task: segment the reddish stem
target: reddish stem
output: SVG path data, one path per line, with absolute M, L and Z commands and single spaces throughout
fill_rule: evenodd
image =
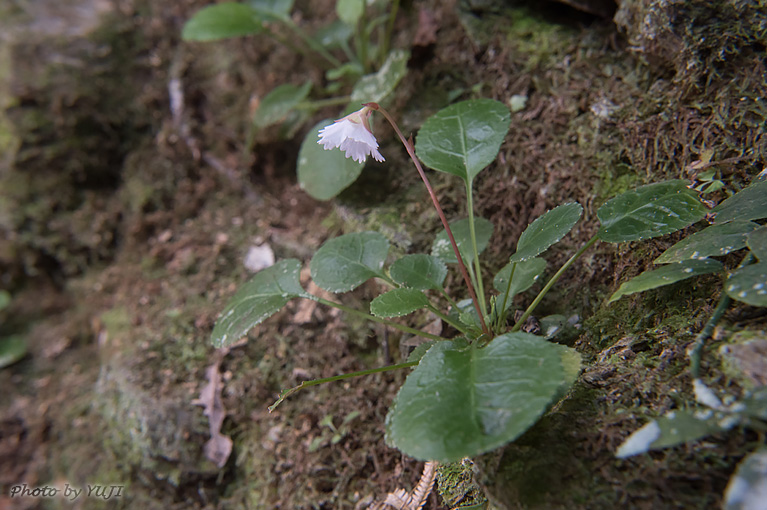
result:
M 485 322 L 483 311 L 480 309 L 475 290 L 463 261 L 461 255 L 446 217 L 441 207 L 437 197 L 431 186 L 420 162 L 416 157 L 412 140 L 407 140 L 404 136 L 394 120 L 387 111 L 376 103 L 365 103 L 363 105 L 381 113 L 391 125 L 405 147 L 408 153 L 425 185 L 440 218 L 446 231 L 457 259 L 459 267 L 479 317 L 483 333 L 490 335 L 490 332 Z

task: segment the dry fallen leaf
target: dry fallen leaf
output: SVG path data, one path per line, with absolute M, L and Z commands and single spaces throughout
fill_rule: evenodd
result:
M 195 405 L 200 405 L 204 407 L 204 413 L 208 418 L 211 437 L 204 447 L 205 456 L 220 468 L 225 465 L 231 453 L 233 444 L 231 439 L 220 432 L 226 414 L 221 397 L 222 384 L 219 366 L 226 352 L 222 352 L 217 358 L 215 362 L 206 369 L 207 383 L 202 389 L 198 399 L 191 401 Z

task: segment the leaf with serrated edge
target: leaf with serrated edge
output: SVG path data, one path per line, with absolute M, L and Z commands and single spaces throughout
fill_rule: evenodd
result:
M 436 170 L 456 175 L 470 183 L 477 174 L 495 160 L 510 125 L 510 111 L 503 103 L 489 99 L 473 99 L 450 105 L 425 121 L 417 135 L 415 148 L 418 157 L 428 166 Z
M 767 307 L 767 261 L 739 268 L 725 281 L 725 292 L 733 299 L 754 306 Z
M 442 288 L 443 283 L 447 274 L 447 268 L 444 262 L 440 259 L 436 257 L 424 254 L 412 254 L 406 255 L 392 263 L 389 269 L 391 278 L 396 282 L 402 285 L 415 289 L 426 290 L 430 289 L 435 290 Z
M 419 309 L 426 308 L 429 304 L 428 298 L 419 290 L 407 288 L 400 288 L 389 291 L 377 297 L 370 303 L 370 310 L 372 314 L 378 317 L 398 317 L 406 315 Z
M 722 223 L 735 220 L 754 220 L 767 218 L 767 179 L 763 179 L 752 183 L 747 187 L 725 200 L 713 209 L 711 212 L 715 214 L 714 223 Z
M 721 263 L 712 259 L 705 259 L 703 260 L 689 260 L 664 266 L 657 269 L 645 272 L 622 284 L 619 288 L 610 298 L 608 302 L 610 303 L 621 298 L 622 296 L 645 291 L 674 283 L 696 276 L 721 271 L 723 267 Z
M 574 371 L 563 367 L 563 352 L 574 350 L 525 333 L 509 333 L 495 338 L 484 348 L 456 346 L 452 341 L 439 342 L 432 346 L 406 380 L 387 416 L 387 443 L 416 459 L 448 462 L 475 456 L 503 445 L 519 436 L 538 420 L 566 384 L 571 385 Z
M 602 241 L 614 243 L 640 240 L 660 236 L 676 231 L 700 220 L 706 215 L 707 210 L 697 197 L 697 193 L 687 188 L 685 181 L 673 180 L 644 186 L 624 193 L 608 201 L 598 210 L 597 215 L 601 223 L 598 236 Z
M 299 276 L 301 264 L 297 259 L 285 259 L 259 272 L 249 281 L 241 287 L 222 312 L 211 334 L 211 342 L 216 347 L 224 347 L 236 341 L 247 333 L 253 327 L 280 310 L 290 299 L 301 296 L 311 298 L 300 285 Z
M 654 261 L 658 264 L 672 263 L 693 259 L 704 259 L 710 256 L 720 256 L 744 248 L 746 244 L 747 234 L 753 230 L 759 228 L 758 224 L 748 221 L 734 221 L 729 223 L 713 225 L 688 236 L 668 249 Z
M 371 278 L 381 275 L 381 270 L 389 250 L 389 242 L 384 236 L 377 232 L 363 232 L 348 234 L 332 239 L 323 244 L 315 254 L 310 263 L 311 275 L 314 283 L 323 289 L 332 292 L 344 292 L 352 290 Z
M 520 262 L 535 257 L 563 238 L 574 226 L 581 217 L 583 209 L 578 203 L 569 203 L 557 207 L 543 214 L 527 227 L 518 240 L 516 253 L 511 258 L 511 262 Z
M 464 218 L 450 223 L 451 230 L 464 262 L 468 264 L 472 262 L 474 258 L 471 241 L 469 222 L 468 218 Z M 457 263 L 458 261 L 446 231 L 442 231 L 435 239 L 432 246 L 432 256 L 438 257 L 446 263 Z M 478 253 L 480 253 L 486 248 L 493 231 L 493 226 L 491 222 L 483 218 L 475 217 L 474 221 Z
M 417 345 L 409 355 L 407 359 L 407 363 L 420 362 L 421 357 L 437 342 L 430 340 Z

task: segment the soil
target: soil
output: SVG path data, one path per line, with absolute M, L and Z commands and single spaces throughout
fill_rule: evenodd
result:
M 322 242 L 341 233 L 369 229 L 384 232 L 399 252 L 425 252 L 440 228 L 427 196 L 390 128 L 374 125 L 386 164 L 368 165 L 359 180 L 331 202 L 314 201 L 295 181 L 295 157 L 311 121 L 339 116 L 339 107 L 325 107 L 287 138 L 276 129 L 256 133 L 250 120 L 261 99 L 278 84 L 311 81 L 321 90 L 328 83 L 318 63 L 263 35 L 201 44 L 180 41 L 182 25 L 207 1 L 79 0 L 64 8 L 53 1 L 0 4 L 3 32 L 0 50 L 0 269 L 12 303 L 0 313 L 0 334 L 25 338 L 26 356 L 0 371 L 0 485 L 0 509 L 103 507 L 160 509 L 265 508 L 361 509 L 383 499 L 389 491 L 416 486 L 423 466 L 384 444 L 384 416 L 407 372 L 390 372 L 302 390 L 268 413 L 279 392 L 300 382 L 400 362 L 411 338 L 311 302 L 293 301 L 230 348 L 216 350 L 208 340 L 218 314 L 238 287 L 252 275 L 243 262 L 252 247 L 268 247 L 277 259 L 295 258 L 306 264 Z M 584 221 L 548 255 L 549 269 L 558 267 L 597 230 L 596 209 L 609 198 L 636 185 L 673 178 L 694 180 L 702 169 L 713 169 L 726 187 L 705 197 L 713 206 L 767 168 L 764 12 L 743 2 L 519 2 L 515 1 L 402 1 L 391 46 L 412 51 L 407 74 L 388 104 L 406 132 L 416 132 L 425 119 L 455 98 L 490 97 L 508 104 L 513 95 L 525 96 L 496 162 L 475 181 L 476 212 L 494 223 L 495 231 L 486 255 L 486 279 L 504 265 L 524 227 L 550 208 L 574 200 L 585 207 Z M 747 428 L 619 461 L 614 452 L 629 433 L 670 409 L 695 406 L 686 350 L 710 316 L 722 292 L 719 278 L 707 277 L 604 304 L 619 283 L 639 273 L 688 231 L 647 242 L 597 246 L 571 268 L 536 313 L 577 316 L 578 329 L 563 340 L 583 354 L 584 370 L 569 395 L 513 444 L 475 460 L 466 493 L 484 493 L 496 508 L 714 508 L 720 506 L 727 482 L 741 459 L 765 439 Z M 749 384 L 718 357 L 718 346 L 765 335 L 765 310 L 734 304 L 703 351 L 702 378 L 719 393 L 737 395 Z M 112 488 L 112 497 L 11 498 L 11 486 Z M 293 20 L 309 33 L 333 20 L 335 1 L 296 1 Z M 466 203 L 454 178 L 439 173 L 431 180 L 449 217 L 465 215 Z M 380 290 L 377 283 L 339 297 L 348 306 L 364 307 Z M 452 508 L 434 492 L 424 508 Z M 449 275 L 448 290 L 460 290 L 459 275 Z M 430 318 L 418 315 L 408 323 L 423 327 Z M 735 268 L 741 255 L 732 255 L 724 263 Z

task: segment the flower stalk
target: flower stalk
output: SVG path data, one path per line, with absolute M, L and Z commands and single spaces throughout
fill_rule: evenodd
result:
M 437 197 L 426 175 L 420 162 L 416 156 L 412 139 L 406 139 L 397 124 L 388 112 L 376 103 L 372 102 L 363 104 L 364 107 L 380 112 L 390 124 L 405 147 L 419 174 L 426 187 L 429 194 L 446 231 L 454 251 L 456 255 L 459 267 L 478 315 L 483 333 L 490 335 L 490 331 L 487 326 L 485 321 L 484 314 L 481 308 L 471 279 L 464 263 L 451 229 Z

